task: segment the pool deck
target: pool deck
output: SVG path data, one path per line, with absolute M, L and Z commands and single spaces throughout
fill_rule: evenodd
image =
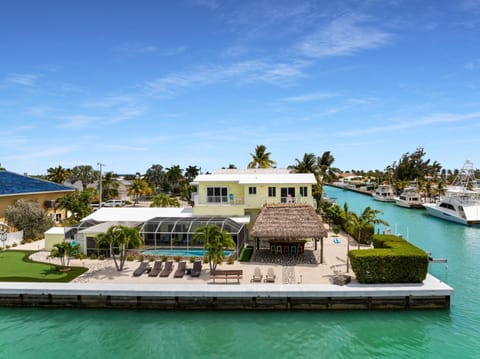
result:
M 22 283 L 0 282 L 0 306 L 107 308 L 182 310 L 342 310 L 403 309 L 449 309 L 451 297 L 454 291 L 451 287 L 429 274 L 423 283 L 413 284 L 383 284 L 367 285 L 358 283 L 351 269 L 347 271 L 346 259 L 347 237 L 340 235 L 338 242 L 335 237 L 325 238 L 323 263 L 288 265 L 284 263 L 239 263 L 218 265 L 217 269 L 226 270 L 242 270 L 243 275 L 239 281 L 233 280 L 226 284 L 212 283 L 208 264 L 204 264 L 200 277 L 193 278 L 189 275 L 175 279 L 172 273 L 167 277 L 150 277 L 146 274 L 136 278 L 131 274 L 140 265 L 138 261 L 126 262 L 124 271 L 117 272 L 111 260 L 71 260 L 71 265 L 88 267 L 89 271 L 69 283 Z M 276 277 L 275 283 L 251 283 L 254 271 L 257 266 L 265 277 L 268 269 L 272 269 Z M 34 249 L 39 250 L 30 257 L 35 260 L 54 263 L 55 259 L 47 259 L 48 252 L 41 250 L 42 242 L 35 242 L 28 247 L 22 246 L 17 249 Z M 332 279 L 339 275 L 349 275 L 351 282 L 345 285 L 332 285 Z M 350 242 L 350 249 L 355 248 L 355 244 Z M 319 254 L 318 250 L 311 253 Z M 193 266 L 187 262 L 187 267 Z

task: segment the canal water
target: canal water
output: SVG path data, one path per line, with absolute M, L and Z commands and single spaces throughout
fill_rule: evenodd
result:
M 411 210 L 397 207 L 390 203 L 380 203 L 365 195 L 327 187 L 326 192 L 340 204 L 348 202 L 350 210 L 361 212 L 367 206 L 383 211 L 381 217 L 389 222 L 392 232 L 400 233 L 414 244 L 432 253 L 433 258 L 447 258 L 449 263 L 430 264 L 430 273 L 455 288 L 451 310 L 364 312 L 180 312 L 61 309 L 18 309 L 0 308 L 0 358 L 148 358 L 157 357 L 180 358 L 186 357 L 205 358 L 356 358 L 386 357 L 391 358 L 480 358 L 480 288 L 479 284 L 480 228 L 465 227 L 429 217 L 423 210 Z

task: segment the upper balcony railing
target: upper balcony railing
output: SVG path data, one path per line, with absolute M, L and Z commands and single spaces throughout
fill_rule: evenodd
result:
M 200 205 L 203 206 L 249 206 L 261 208 L 265 204 L 293 203 L 303 204 L 314 205 L 314 201 L 312 197 L 259 197 L 255 196 L 249 197 L 246 201 L 244 197 L 224 196 L 205 196 L 201 197 L 197 195 L 193 195 L 192 198 L 196 206 Z

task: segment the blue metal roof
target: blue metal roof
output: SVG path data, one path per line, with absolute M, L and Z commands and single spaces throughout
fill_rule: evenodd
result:
M 72 191 L 74 188 L 55 183 L 22 175 L 6 171 L 0 171 L 0 196 L 5 195 L 10 195 L 30 193 L 54 192 L 61 191 Z

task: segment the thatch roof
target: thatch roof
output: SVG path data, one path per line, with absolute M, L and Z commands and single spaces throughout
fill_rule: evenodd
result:
M 308 205 L 292 204 L 278 204 L 274 205 L 267 205 L 263 207 L 256 220 L 251 231 L 252 237 L 267 238 L 291 239 L 310 238 L 317 238 L 326 237 L 328 234 L 322 223 L 319 215 L 315 212 L 314 208 Z

